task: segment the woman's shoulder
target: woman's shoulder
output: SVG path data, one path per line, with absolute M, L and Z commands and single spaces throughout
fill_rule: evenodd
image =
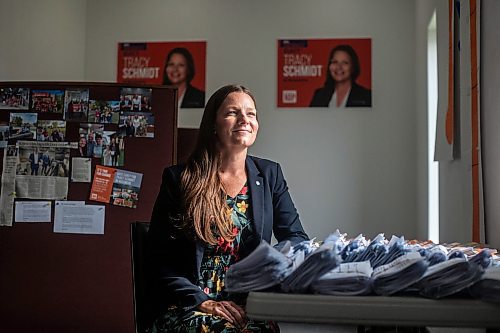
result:
M 251 172 L 253 170 L 257 170 L 259 173 L 267 175 L 271 174 L 275 174 L 280 167 L 279 163 L 271 160 L 254 156 L 250 155 L 249 155 L 247 159 L 247 165 Z

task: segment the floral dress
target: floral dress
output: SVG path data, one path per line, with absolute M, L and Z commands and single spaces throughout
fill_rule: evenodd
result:
M 226 202 L 230 208 L 233 225 L 233 230 L 236 236 L 232 242 L 228 242 L 221 237 L 218 238 L 218 244 L 206 246 L 200 269 L 200 278 L 197 285 L 213 300 L 229 300 L 229 295 L 224 289 L 224 280 L 229 266 L 238 261 L 240 245 L 244 243 L 244 239 L 252 233 L 250 199 L 247 183 L 235 197 L 227 196 Z M 239 329 L 223 318 L 218 316 L 195 310 L 185 311 L 175 306 L 171 306 L 166 313 L 156 320 L 153 326 L 152 333 L 181 332 L 193 333 L 197 332 L 212 333 L 255 332 L 270 333 L 279 332 L 279 326 L 273 322 L 265 322 L 249 320 L 243 329 Z

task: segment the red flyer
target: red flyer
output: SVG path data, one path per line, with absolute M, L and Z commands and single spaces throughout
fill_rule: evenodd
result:
M 103 166 L 97 164 L 95 171 L 93 180 L 89 199 L 95 201 L 109 203 L 113 187 L 114 180 L 117 169 Z
M 278 84 L 277 99 L 277 106 L 281 108 L 306 107 L 372 107 L 371 93 L 372 85 L 371 60 L 371 38 L 352 38 L 350 39 L 286 39 L 278 40 L 277 50 L 278 62 L 277 80 Z
M 117 77 L 117 83 L 132 83 L 166 85 L 178 88 L 179 107 L 184 108 L 204 108 L 206 85 L 206 41 L 185 41 L 183 42 L 124 42 L 118 44 Z

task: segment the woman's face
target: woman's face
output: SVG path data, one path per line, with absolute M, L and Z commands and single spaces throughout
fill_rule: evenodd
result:
M 177 53 L 173 53 L 168 61 L 165 71 L 168 78 L 172 85 L 179 85 L 186 82 L 188 74 L 187 62 L 184 56 Z
M 248 94 L 241 92 L 233 92 L 228 95 L 217 112 L 215 125 L 215 129 L 220 149 L 228 151 L 238 148 L 249 148 L 255 141 L 259 127 L 257 116 L 257 112 L 254 101 Z
M 85 147 L 85 146 L 87 142 L 85 138 L 83 137 L 81 137 L 79 141 L 79 146 L 81 147 Z
M 348 53 L 340 50 L 335 52 L 330 60 L 329 70 L 331 75 L 335 82 L 342 82 L 351 81 L 352 73 L 353 69 L 352 68 L 352 61 Z

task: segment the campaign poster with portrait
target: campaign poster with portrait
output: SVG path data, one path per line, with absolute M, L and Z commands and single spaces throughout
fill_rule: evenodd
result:
M 372 51 L 370 38 L 351 38 L 347 39 L 280 39 L 277 43 L 278 70 L 277 75 L 277 108 L 312 107 L 328 107 L 332 108 L 355 107 L 363 107 L 367 108 L 372 106 Z
M 205 104 L 206 78 L 206 41 L 186 41 L 184 42 L 126 42 L 118 43 L 117 78 L 117 83 L 134 83 L 158 85 L 168 85 L 178 88 L 178 103 L 180 108 L 203 108 Z

